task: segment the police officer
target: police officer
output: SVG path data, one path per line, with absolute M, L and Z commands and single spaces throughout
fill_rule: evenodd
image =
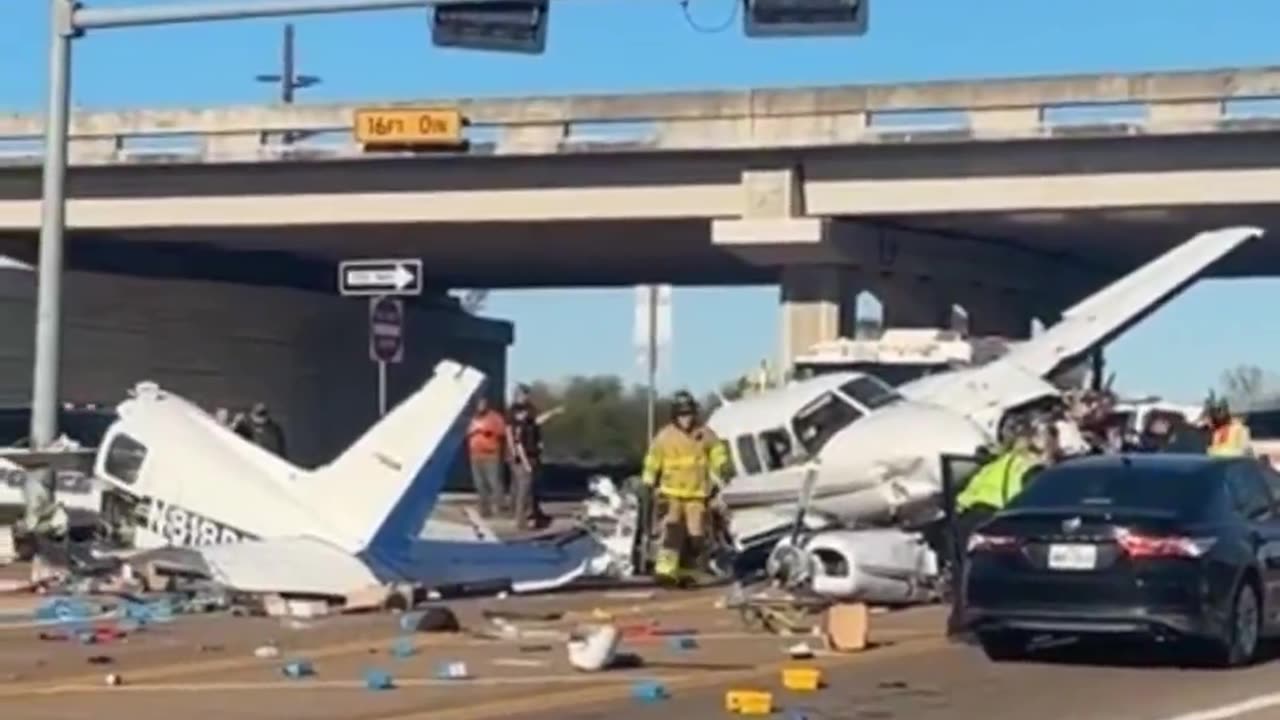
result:
M 1213 456 L 1239 456 L 1251 454 L 1251 439 L 1249 430 L 1245 424 L 1232 416 L 1228 402 L 1225 398 L 1211 399 L 1207 403 L 1206 414 L 1211 435 L 1207 453 Z
M 689 393 L 683 391 L 675 395 L 671 410 L 671 421 L 655 435 L 644 460 L 642 480 L 648 488 L 655 488 L 666 505 L 661 546 L 655 560 L 655 577 L 660 582 L 678 584 L 691 578 L 693 566 L 702 567 L 706 560 L 705 528 L 708 504 L 730 462 L 726 448 L 711 430 L 700 424 L 698 404 Z

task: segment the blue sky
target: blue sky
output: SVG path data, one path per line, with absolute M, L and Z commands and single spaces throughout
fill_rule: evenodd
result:
M 324 84 L 302 92 L 301 101 L 368 100 L 580 92 L 619 92 L 904 81 L 1078 72 L 1153 71 L 1280 63 L 1274 29 L 1280 26 L 1280 4 L 1273 0 L 1234 0 L 1211 6 L 1201 0 L 971 0 L 874 0 L 871 30 L 866 37 L 746 40 L 736 22 L 717 34 L 691 28 L 676 0 L 565 0 L 554 7 L 547 54 L 537 57 L 438 50 L 429 45 L 424 12 L 400 11 L 296 19 L 300 71 L 323 76 Z M 274 89 L 252 82 L 253 75 L 276 70 L 282 19 L 104 31 L 77 42 L 74 98 L 80 107 L 107 108 L 270 102 Z M 1238 307 L 1265 307 L 1278 286 L 1273 280 L 1203 282 L 1114 345 L 1108 358 L 1127 389 L 1198 400 L 1224 368 L 1244 361 L 1269 366 L 1280 340 L 1251 326 L 1268 318 L 1264 311 L 1235 312 Z M 550 378 L 577 373 L 617 373 L 639 380 L 631 343 L 632 293 L 626 289 L 502 292 L 491 296 L 486 312 L 517 322 L 517 341 L 511 355 L 513 377 Z M 662 385 L 705 389 L 773 354 L 777 345 L 777 291 L 772 288 L 682 288 L 675 291 L 673 363 Z M 8 0 L 0 11 L 0 109 L 30 112 L 41 107 L 45 60 L 46 1 Z M 721 26 L 737 0 L 690 0 L 690 12 L 702 28 Z M 88 0 L 92 7 L 137 5 L 148 0 Z

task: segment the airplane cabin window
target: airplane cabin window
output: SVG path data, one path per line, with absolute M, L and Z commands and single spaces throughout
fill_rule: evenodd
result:
M 807 455 L 814 456 L 832 436 L 863 416 L 861 412 L 832 392 L 827 392 L 797 413 L 792 422 L 795 433 Z
M 127 435 L 120 434 L 113 439 L 109 448 L 105 462 L 105 472 L 111 478 L 127 485 L 133 485 L 137 480 L 139 471 L 145 459 L 147 451 L 143 445 Z
M 797 458 L 791 438 L 784 428 L 777 428 L 762 433 L 760 437 L 765 449 L 765 463 L 769 470 L 779 470 L 791 465 L 795 464 Z
M 850 381 L 840 387 L 840 391 L 851 398 L 856 402 L 871 410 L 897 402 L 904 399 L 893 387 L 873 376 L 863 376 Z
M 748 474 L 755 474 L 761 472 L 762 467 L 755 444 L 753 436 L 746 434 L 738 437 L 736 441 L 737 453 L 744 471 Z

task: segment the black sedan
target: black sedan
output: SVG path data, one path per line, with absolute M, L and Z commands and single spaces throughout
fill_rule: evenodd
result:
M 1206 661 L 1225 666 L 1244 666 L 1255 659 L 1261 639 L 1280 631 L 1280 475 L 1253 459 L 1170 454 L 1092 456 L 1071 460 L 1040 472 L 1024 491 L 969 538 L 962 621 L 976 635 L 990 659 L 1001 660 L 1023 656 L 1034 636 L 1126 636 L 1184 642 Z

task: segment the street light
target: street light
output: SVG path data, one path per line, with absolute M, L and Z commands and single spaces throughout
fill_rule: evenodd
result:
M 297 75 L 295 68 L 295 32 L 294 25 L 290 23 L 284 26 L 284 30 L 282 46 L 281 69 L 280 74 L 259 74 L 254 78 L 259 82 L 280 84 L 280 99 L 283 104 L 292 104 L 295 96 L 294 91 L 320 84 L 322 78 L 311 75 Z

